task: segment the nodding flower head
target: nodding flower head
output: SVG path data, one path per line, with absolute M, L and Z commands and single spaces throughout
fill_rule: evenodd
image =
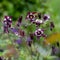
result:
M 4 19 L 3 24 L 8 27 L 11 27 L 12 21 L 11 17 L 12 18 L 11 16 L 5 16 Z
M 43 19 L 45 21 L 49 20 L 50 18 L 50 16 L 46 14 L 44 14 Z
M 28 12 L 27 17 L 26 15 L 26 19 L 31 20 L 29 21 L 34 21 L 35 19 L 35 15 L 34 14 L 36 13 L 32 12 Z
M 22 20 L 22 16 L 21 15 L 18 19 L 17 24 L 18 28 L 21 24 Z
M 50 22 L 50 30 L 53 31 L 51 30 L 55 27 L 53 22 Z
M 12 17 L 10 16 L 5 16 L 4 19 L 5 22 L 9 22 L 12 23 Z

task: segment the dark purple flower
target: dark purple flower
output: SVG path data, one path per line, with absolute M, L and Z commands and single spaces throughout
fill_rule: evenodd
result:
M 12 21 L 11 17 L 9 16 L 5 16 L 4 19 L 3 24 L 9 26 L 7 27 L 11 27 Z
M 22 16 L 20 16 L 18 20 L 17 24 L 18 28 L 21 24 L 22 20 Z
M 41 29 L 37 29 L 34 34 L 38 37 L 43 36 L 41 35 L 45 32 Z
M 53 22 L 50 22 L 50 30 L 53 31 L 51 30 L 55 27 Z
M 20 38 L 16 40 L 15 43 L 20 44 L 22 43 L 22 39 Z
M 29 21 L 34 21 L 35 20 L 35 16 L 33 12 L 28 12 L 26 19 L 31 20 Z
M 50 16 L 46 14 L 44 14 L 43 19 L 45 21 L 49 20 L 50 18 Z
M 8 33 L 10 31 L 8 30 L 11 26 L 12 22 L 12 20 L 10 16 L 5 16 L 4 18 L 3 25 L 3 29 L 5 33 Z

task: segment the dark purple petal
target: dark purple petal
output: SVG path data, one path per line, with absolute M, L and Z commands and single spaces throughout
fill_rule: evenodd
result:
M 29 41 L 28 44 L 31 48 L 32 41 Z
M 29 12 L 26 17 L 26 19 L 31 21 L 31 22 L 35 20 L 35 17 L 33 13 L 31 12 Z
M 53 31 L 51 30 L 55 27 L 53 22 L 50 22 L 50 30 Z
M 20 16 L 17 23 L 17 26 L 20 26 L 22 21 L 22 16 Z
M 48 35 L 42 34 L 42 37 L 46 38 L 47 36 Z
M 50 16 L 45 14 L 43 17 L 44 22 L 45 21 L 50 19 Z

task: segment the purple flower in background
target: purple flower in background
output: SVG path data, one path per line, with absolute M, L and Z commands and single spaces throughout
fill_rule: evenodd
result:
M 46 14 L 44 14 L 43 19 L 44 21 L 48 21 L 50 18 L 50 16 Z
M 22 43 L 22 39 L 20 38 L 16 40 L 15 43 L 20 44 Z
M 50 22 L 50 30 L 53 31 L 51 30 L 55 27 L 53 22 Z
M 28 15 L 27 13 L 26 19 L 31 20 L 29 21 L 34 21 L 35 20 L 35 16 L 33 12 L 28 12 Z
M 44 35 L 44 30 L 42 29 L 37 29 L 34 34 L 35 34 L 35 36 L 39 37 L 43 36 L 41 37 L 46 37 L 45 33 Z
M 20 16 L 18 20 L 17 24 L 18 28 L 21 24 L 22 20 L 22 16 Z
M 34 38 L 34 34 L 32 33 L 30 33 L 30 39 L 33 40 Z
M 60 55 L 60 48 L 53 46 L 52 47 L 52 55 L 56 55 L 56 56 Z

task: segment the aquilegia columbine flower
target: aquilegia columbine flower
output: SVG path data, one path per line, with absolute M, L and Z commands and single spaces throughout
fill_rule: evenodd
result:
M 39 26 L 39 25 L 43 23 L 43 20 L 37 19 L 36 19 L 34 23 Z
M 44 30 L 42 29 L 37 29 L 34 34 L 38 37 L 46 37 L 45 33 L 44 35 Z
M 32 12 L 28 12 L 28 15 L 27 13 L 26 19 L 32 21 L 30 22 L 34 21 L 36 16 L 34 14 L 36 13 Z
M 44 13 L 43 18 L 44 21 L 48 21 L 50 18 L 50 16 L 46 14 L 45 15 Z
M 10 16 L 6 16 L 4 17 L 3 26 L 4 32 L 8 33 L 9 32 L 8 28 L 10 28 L 12 23 L 12 20 Z

